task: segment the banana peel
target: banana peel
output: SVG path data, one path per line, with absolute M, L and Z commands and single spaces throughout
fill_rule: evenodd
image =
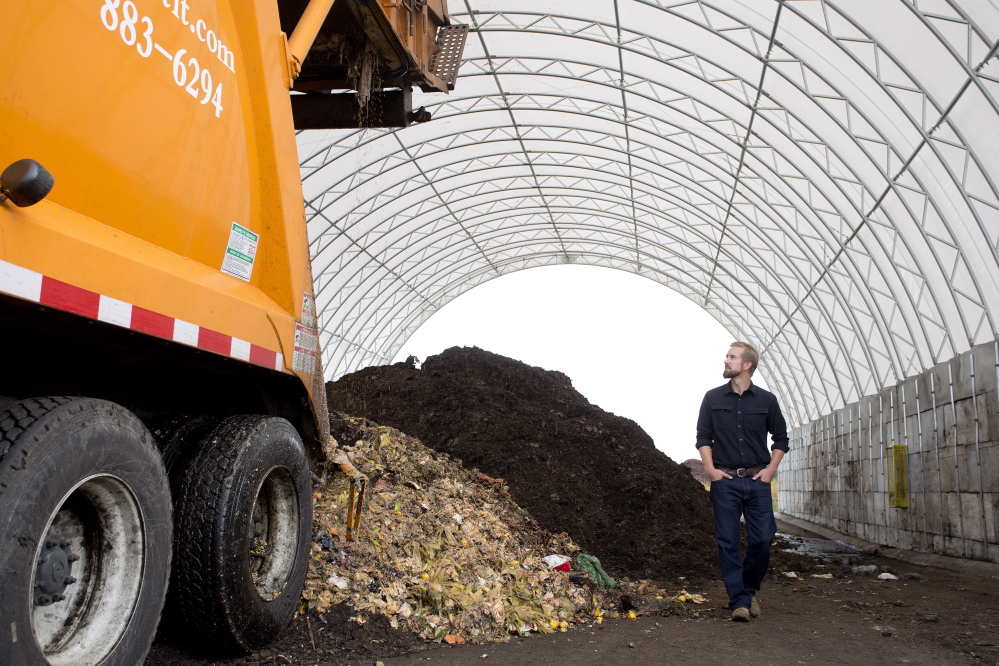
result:
M 702 604 L 707 603 L 708 599 L 702 595 L 690 593 L 685 590 L 681 590 L 674 598 L 677 602 L 686 603 Z

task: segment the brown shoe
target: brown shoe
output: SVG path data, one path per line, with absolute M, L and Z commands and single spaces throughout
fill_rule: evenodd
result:
M 754 618 L 758 618 L 761 614 L 761 610 L 759 604 L 754 596 L 751 601 L 751 605 L 749 609 L 749 614 Z
M 732 622 L 748 622 L 750 619 L 750 610 L 744 607 L 740 607 L 733 610 L 731 618 Z

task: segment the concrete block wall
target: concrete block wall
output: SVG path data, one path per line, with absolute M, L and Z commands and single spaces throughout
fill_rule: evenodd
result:
M 779 471 L 779 511 L 858 538 L 891 547 L 999 562 L 999 395 L 997 377 L 999 344 L 989 342 L 925 372 L 793 430 L 789 450 Z M 889 446 L 905 445 L 908 508 L 890 507 L 887 468 Z

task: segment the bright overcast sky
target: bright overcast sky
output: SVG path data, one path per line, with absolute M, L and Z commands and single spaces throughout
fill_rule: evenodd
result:
M 694 446 L 697 411 L 705 391 L 722 384 L 723 358 L 734 338 L 715 319 L 679 294 L 649 280 L 621 271 L 587 266 L 556 266 L 520 271 L 485 283 L 452 301 L 431 318 L 406 342 L 395 360 L 400 361 L 412 354 L 423 360 L 452 346 L 473 346 L 568 375 L 579 392 L 601 409 L 633 419 L 653 438 L 657 447 L 678 463 L 698 455 Z

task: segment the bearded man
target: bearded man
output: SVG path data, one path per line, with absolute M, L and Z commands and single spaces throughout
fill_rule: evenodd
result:
M 729 382 L 706 393 L 701 405 L 696 428 L 696 445 L 711 483 L 710 492 L 720 567 L 728 595 L 733 621 L 745 622 L 762 614 L 756 597 L 769 566 L 770 548 L 776 533 L 770 483 L 788 446 L 787 427 L 776 398 L 773 394 L 752 383 L 751 378 L 759 362 L 759 352 L 748 342 L 733 342 L 725 357 L 723 377 Z M 740 554 L 740 518 L 745 520 L 748 544 L 745 557 Z M 771 451 L 767 450 L 766 435 L 771 433 L 772 443 Z

